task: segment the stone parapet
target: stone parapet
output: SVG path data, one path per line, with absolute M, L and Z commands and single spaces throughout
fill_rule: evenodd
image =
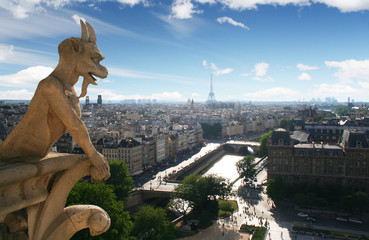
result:
M 83 177 L 90 175 L 91 162 L 83 155 L 51 153 L 45 157 L 39 160 L 31 159 L 27 162 L 4 162 L 0 163 L 0 240 L 6 239 L 51 240 L 60 240 L 69 239 L 78 231 L 85 228 L 89 228 L 91 236 L 98 235 L 106 231 L 110 225 L 110 219 L 107 213 L 99 207 L 91 205 L 81 205 L 65 207 L 66 200 L 73 186 Z

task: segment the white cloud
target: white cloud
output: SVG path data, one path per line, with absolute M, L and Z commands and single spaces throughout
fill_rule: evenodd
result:
M 367 80 L 369 81 L 369 59 L 360 61 L 352 59 L 348 60 L 342 61 L 341 62 L 335 61 L 325 61 L 325 65 L 330 68 L 339 68 L 339 71 L 334 74 L 334 76 L 338 77 L 341 81 L 346 82 L 350 82 L 354 78 L 358 79 Z
M 21 88 L 27 87 L 36 89 L 38 82 L 48 76 L 53 70 L 53 68 L 49 67 L 41 66 L 37 66 L 35 67 L 30 67 L 26 69 L 20 71 L 14 74 L 4 75 L 0 76 L 0 86 L 7 87 L 23 87 Z
M 250 1 L 242 0 L 219 0 L 222 4 L 230 8 L 230 9 L 241 10 L 257 9 L 258 5 L 279 5 L 284 6 L 290 4 L 296 5 L 299 6 L 307 6 L 311 4 L 309 0 L 254 0 Z
M 315 66 L 310 66 L 299 63 L 299 64 L 296 65 L 296 69 L 297 68 L 302 71 L 315 70 L 319 68 Z
M 218 76 L 228 74 L 232 72 L 234 70 L 231 68 L 219 69 L 214 63 L 210 63 L 210 65 L 208 64 L 206 60 L 203 60 L 202 64 L 205 68 L 209 68 L 215 71 L 212 73 L 216 76 Z
M 102 95 L 103 101 L 121 101 L 127 99 L 154 99 L 166 101 L 177 100 L 185 100 L 183 96 L 179 93 L 175 91 L 176 92 L 171 92 L 155 93 L 150 95 L 146 95 L 136 94 L 128 95 L 118 94 L 113 91 L 115 90 L 105 89 L 97 89 L 92 88 L 88 90 L 90 98 L 91 99 L 97 98 L 97 95 Z
M 308 74 L 304 72 L 304 73 L 301 74 L 298 78 L 298 80 L 308 81 L 311 80 L 311 76 Z
M 116 1 L 124 5 L 128 5 L 132 7 L 135 5 L 142 3 L 145 7 L 150 6 L 150 3 L 146 0 L 118 0 Z
M 168 81 L 181 83 L 184 84 L 192 84 L 190 79 L 183 77 L 174 75 L 162 74 L 158 73 L 144 72 L 126 69 L 121 68 L 109 67 L 109 76 L 115 76 L 128 78 L 137 79 L 151 79 Z
M 287 88 L 281 87 L 277 87 L 275 88 L 271 88 L 259 91 L 252 93 L 245 93 L 244 96 L 247 97 L 251 97 L 256 98 L 259 100 L 276 100 L 280 101 L 287 100 L 293 100 L 302 95 L 298 92 L 294 90 Z
M 217 18 L 217 20 L 220 24 L 224 23 L 228 23 L 234 26 L 240 27 L 246 29 L 246 30 L 250 30 L 249 27 L 240 22 L 236 22 L 236 21 L 229 17 L 219 17 L 221 18 Z
M 242 0 L 193 0 L 200 4 L 214 4 L 217 2 L 221 3 L 222 5 L 231 9 L 240 10 L 257 9 L 258 5 L 264 5 L 285 6 L 289 4 L 297 6 L 309 6 L 316 3 L 324 4 L 330 7 L 338 8 L 342 12 L 352 12 L 365 10 L 369 10 L 369 2 L 364 0 L 317 0 L 254 0 L 250 1 Z M 35 13 L 45 12 L 51 9 L 59 9 L 72 4 L 77 4 L 81 2 L 87 2 L 87 0 L 10 0 L 2 0 L 0 3 L 0 8 L 7 10 L 12 14 L 14 18 L 20 19 L 24 19 Z M 191 0 L 173 0 L 171 17 L 181 19 L 191 18 L 194 13 L 202 13 L 203 11 L 194 9 L 197 8 L 192 4 Z M 150 6 L 150 1 L 146 0 L 114 0 L 124 6 L 127 5 L 131 7 L 140 4 L 146 7 Z
M 151 97 L 152 98 L 160 100 L 178 100 L 183 98 L 181 94 L 175 91 L 176 92 L 165 92 L 156 94 L 152 94 Z
M 200 14 L 204 11 L 199 10 L 195 10 L 196 7 L 192 4 L 191 0 L 174 0 L 171 9 L 172 11 L 169 17 L 169 18 L 182 19 L 187 19 L 192 18 L 192 15 L 195 14 Z
M 360 91 L 360 89 L 356 89 L 348 85 L 340 83 L 336 84 L 331 84 L 323 83 L 314 86 L 313 94 L 316 96 L 336 96 L 337 98 L 341 96 L 342 97 L 346 97 L 353 94 L 358 94 Z
M 364 0 L 349 0 L 344 1 L 336 0 L 312 0 L 312 2 L 316 3 L 320 3 L 325 4 L 330 7 L 334 7 L 339 9 L 342 12 L 353 12 L 358 11 L 369 10 L 369 2 Z
M 241 73 L 240 76 L 245 77 L 249 76 L 251 74 L 249 73 Z
M 217 0 L 222 4 L 230 9 L 241 10 L 257 9 L 258 5 L 266 5 L 285 6 L 289 4 L 297 6 L 309 6 L 316 3 L 326 4 L 328 7 L 334 7 L 338 9 L 342 12 L 352 12 L 356 11 L 369 10 L 369 2 L 361 0 L 302 0 L 254 0 L 250 1 L 242 0 Z
M 19 19 L 24 19 L 35 13 L 41 12 L 45 12 L 51 8 L 55 9 L 62 8 L 69 5 L 76 3 L 86 2 L 88 0 L 10 0 L 2 0 L 0 3 L 0 7 L 12 13 L 13 17 Z M 146 0 L 117 0 L 115 1 L 123 5 L 128 5 L 132 7 L 135 5 L 142 3 L 145 6 L 150 6 L 149 2 Z
M 30 100 L 33 96 L 34 92 L 31 92 L 25 89 L 20 89 L 20 90 L 2 91 L 0 91 L 0 99 L 5 100 Z
M 269 64 L 264 62 L 260 62 L 260 63 L 255 64 L 254 69 L 251 71 L 255 72 L 255 76 L 257 77 L 261 77 L 266 75 L 269 68 Z
M 369 82 L 365 82 L 359 81 L 358 84 L 359 86 L 367 90 L 369 90 Z
M 86 22 L 86 19 L 76 14 L 75 13 L 72 17 L 73 20 L 79 25 L 80 25 L 80 20 L 82 19 L 83 22 Z
M 16 64 L 30 66 L 34 66 L 35 64 L 44 65 L 56 65 L 58 58 L 56 54 L 52 54 L 45 52 L 40 51 L 36 51 L 32 49 L 20 48 L 13 45 L 1 44 L 0 42 L 0 63 Z
M 197 2 L 203 4 L 215 4 L 216 2 L 216 0 L 194 0 Z
M 257 77 L 253 77 L 254 80 L 264 82 L 274 82 L 275 80 L 271 77 L 269 76 L 265 78 Z
M 234 70 L 231 68 L 227 68 L 223 69 L 219 69 L 215 71 L 214 70 L 214 75 L 218 76 L 228 74 L 232 72 Z

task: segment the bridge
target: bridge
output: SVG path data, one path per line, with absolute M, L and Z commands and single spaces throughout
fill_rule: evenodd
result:
M 229 141 L 224 144 L 223 145 L 223 149 L 228 152 L 235 153 L 243 155 L 252 154 L 252 155 L 256 153 L 260 144 L 259 142 L 251 142 L 239 141 L 235 141 L 231 140 L 233 141 Z

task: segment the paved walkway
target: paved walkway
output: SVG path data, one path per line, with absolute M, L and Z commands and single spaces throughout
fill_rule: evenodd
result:
M 244 233 L 240 233 L 237 226 L 233 226 L 229 224 L 224 224 L 224 229 L 222 221 L 218 221 L 209 227 L 200 231 L 199 233 L 193 236 L 182 238 L 180 239 L 183 240 L 248 240 L 249 238 L 249 234 Z

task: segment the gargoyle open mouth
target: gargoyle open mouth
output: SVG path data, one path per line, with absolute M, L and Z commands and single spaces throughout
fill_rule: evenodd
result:
M 97 80 L 94 76 L 92 72 L 88 72 L 89 76 L 91 77 L 93 81 L 88 82 L 92 84 L 94 85 L 98 85 L 96 82 Z
M 80 98 L 86 96 L 87 92 L 87 88 L 89 84 L 95 85 L 99 85 L 96 82 L 97 80 L 94 76 L 92 72 L 88 72 L 89 77 L 84 76 L 83 81 L 81 89 L 81 93 L 79 97 Z

